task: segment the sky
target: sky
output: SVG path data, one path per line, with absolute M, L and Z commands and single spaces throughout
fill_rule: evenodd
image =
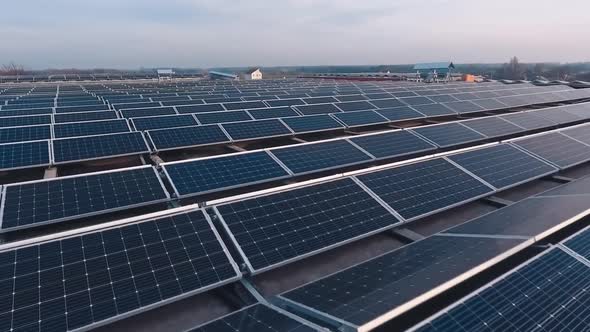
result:
M 590 61 L 590 18 L 590 1 L 583 0 L 270 0 L 19 0 L 3 2 L 0 23 L 0 65 L 12 61 L 29 69 L 62 68 L 102 68 L 135 69 L 142 67 L 175 67 L 198 68 L 241 66 L 408 64 L 422 62 L 451 60 L 457 63 L 501 63 L 514 56 L 525 62 L 567 62 Z

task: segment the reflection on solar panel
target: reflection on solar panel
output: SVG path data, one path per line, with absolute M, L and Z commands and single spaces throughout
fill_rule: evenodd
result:
M 4 144 L 0 144 L 0 171 L 25 168 L 45 166 L 49 165 L 50 163 L 49 141 L 38 141 L 34 142 L 16 143 Z
M 515 113 L 502 116 L 500 117 L 523 128 L 531 130 L 536 129 L 551 127 L 557 124 L 546 119 L 536 115 L 531 112 L 522 112 L 518 113 Z
M 373 159 L 350 143 L 345 140 L 335 140 L 326 142 L 300 145 L 289 147 L 276 149 L 272 149 L 271 153 L 277 157 L 282 163 L 294 173 L 298 175 L 321 170 L 327 170 L 335 168 L 339 168 L 351 165 L 368 162 Z
M 375 109 L 376 107 L 366 101 L 351 101 L 353 102 L 349 102 L 335 103 L 335 105 L 341 110 L 346 112 L 351 111 L 368 110 Z
M 486 118 L 473 119 L 475 120 L 462 121 L 461 124 L 478 132 L 488 137 L 498 137 L 518 133 L 524 131 L 524 129 L 503 119 L 499 117 L 484 117 Z
M 465 113 L 478 112 L 485 111 L 485 110 L 482 106 L 477 105 L 470 101 L 460 101 L 456 102 L 452 102 L 444 103 L 442 104 L 444 105 L 450 109 L 458 113 Z
M 6 127 L 29 126 L 34 125 L 51 124 L 51 115 L 40 115 L 36 116 L 28 116 L 8 117 L 0 117 L 0 128 Z M 0 115 L 1 116 L 1 112 Z
M 558 124 L 562 124 L 574 122 L 582 120 L 582 118 L 574 114 L 567 112 L 566 109 L 558 108 L 552 109 L 544 109 L 535 111 L 535 115 L 540 116 L 545 119 Z
M 274 108 L 255 109 L 247 110 L 254 119 L 260 119 L 279 118 L 284 117 L 299 116 L 299 114 L 289 107 L 272 107 Z
M 446 147 L 463 144 L 485 139 L 486 137 L 458 123 L 445 123 L 447 124 L 429 126 L 412 129 L 413 132 L 417 133 L 441 147 Z
M 40 125 L 38 126 L 18 127 L 0 128 L 0 143 L 23 142 L 27 141 L 46 140 L 51 139 L 51 125 Z
M 251 272 L 260 272 L 341 244 L 359 237 L 365 236 L 392 226 L 399 221 L 349 177 L 341 180 L 328 182 L 217 206 L 216 211 L 223 219 L 225 224 L 243 253 Z
M 590 126 L 586 125 L 583 126 L 575 127 L 574 128 L 562 130 L 561 133 L 569 137 L 579 141 L 588 145 L 590 145 Z
M 225 103 L 223 104 L 226 109 L 229 110 L 249 109 L 256 108 L 264 108 L 268 106 L 263 102 L 261 101 L 251 101 L 249 102 L 241 102 Z
M 182 114 L 189 113 L 199 113 L 208 112 L 223 111 L 225 110 L 221 104 L 205 104 L 203 105 L 198 105 L 180 106 L 176 106 L 176 110 L 180 113 Z
M 343 113 L 333 114 L 333 116 L 342 122 L 348 127 L 364 126 L 369 125 L 388 123 L 390 121 L 374 111 L 358 111 L 354 112 L 349 112 Z
M 322 114 L 337 113 L 342 112 L 342 111 L 332 104 L 313 104 L 315 105 L 294 106 L 298 111 L 304 115 L 311 115 Z
M 54 122 L 57 123 L 78 122 L 102 120 L 117 119 L 118 117 L 115 111 L 95 111 L 91 112 L 68 113 L 64 114 L 54 114 Z
M 95 215 L 118 210 L 166 201 L 168 196 L 154 168 L 150 166 L 142 166 L 121 171 L 114 171 L 94 173 L 6 185 L 3 190 L 1 231 L 10 231 L 27 227 L 33 227 L 49 223 L 53 223 Z
M 508 108 L 506 107 L 508 106 L 495 99 L 479 99 L 477 100 L 472 100 L 473 103 L 477 105 L 482 107 L 487 110 L 492 110 Z
M 114 120 L 110 120 L 74 123 L 56 124 L 53 127 L 55 138 L 60 138 L 84 136 L 129 132 L 130 130 L 128 123 L 125 119 L 118 119 Z
M 228 122 L 245 121 L 252 120 L 252 117 L 245 111 L 224 111 L 220 112 L 216 112 L 200 113 L 194 114 L 201 124 L 212 124 Z
M 417 96 L 419 97 L 410 97 L 400 98 L 400 101 L 410 106 L 421 105 L 428 104 L 432 104 L 433 102 L 429 98 L 421 96 Z
M 114 157 L 119 156 L 149 153 L 150 151 L 143 136 L 140 132 L 131 132 L 129 133 L 113 134 L 105 135 L 58 139 L 52 141 L 55 163 L 63 163 Z
M 516 145 L 548 161 L 561 168 L 566 168 L 574 166 L 585 161 L 590 160 L 590 146 L 584 144 L 568 137 L 560 133 L 552 133 L 538 136 L 512 142 Z
M 365 174 L 356 177 L 392 208 L 407 220 L 413 219 L 452 207 L 458 204 L 492 193 L 492 189 L 470 175 L 443 159 L 436 159 Z
M 238 154 L 187 161 L 168 163 L 161 164 L 172 184 L 178 197 L 184 197 L 216 191 L 279 179 L 291 176 L 281 166 L 264 151 L 250 153 Z
M 160 116 L 156 117 L 134 118 L 130 121 L 132 121 L 136 130 L 141 131 L 157 129 L 171 128 L 187 126 L 198 125 L 195 119 L 192 115 L 186 114 L 182 115 Z
M 406 106 L 405 104 L 399 101 L 399 99 L 380 99 L 376 100 L 370 100 L 370 103 L 374 105 L 377 108 L 388 108 Z
M 291 135 L 292 133 L 279 119 L 268 119 L 264 120 L 261 120 L 227 123 L 221 125 L 233 140 L 244 140 L 260 138 L 267 138 L 281 136 Z
M 443 105 L 444 104 L 425 104 L 421 105 L 416 105 L 411 107 L 428 117 L 445 116 L 452 115 L 456 115 L 456 113 Z
M 154 107 L 150 108 L 125 109 L 120 111 L 122 116 L 125 118 L 146 117 L 152 116 L 173 115 L 177 114 L 173 107 Z
M 395 131 L 393 132 L 355 137 L 348 139 L 369 153 L 377 159 L 398 157 L 415 154 L 420 154 L 429 151 L 434 151 L 437 147 L 416 136 L 407 131 Z
M 424 115 L 411 108 L 407 106 L 400 106 L 402 107 L 384 108 L 376 110 L 376 112 L 388 119 L 390 121 L 401 121 L 422 118 L 426 117 Z
M 505 144 L 490 147 L 449 156 L 448 158 L 473 174 L 477 176 L 498 189 L 503 189 L 553 173 L 558 171 L 556 168 L 512 146 Z
M 148 131 L 147 134 L 157 151 L 207 145 L 229 143 L 230 141 L 219 125 L 203 125 L 201 126 L 187 127 L 153 130 Z
M 169 302 L 219 286 L 238 279 L 239 274 L 234 263 L 228 255 L 219 237 L 201 211 L 193 211 L 66 238 L 54 240 L 40 244 L 3 251 L 1 255 L 2 281 L 11 280 L 15 287 L 3 288 L 0 295 L 4 301 L 0 317 L 7 317 L 2 322 L 15 330 L 56 331 L 87 329 L 106 320 L 115 320 L 141 311 L 154 304 Z
M 284 118 L 281 120 L 296 133 L 316 132 L 321 131 L 331 130 L 344 129 L 344 125 L 343 125 L 328 115 L 316 115 L 312 116 L 307 116 Z
M 421 326 L 418 331 L 422 332 L 431 331 L 520 331 L 529 330 L 533 327 L 547 331 L 573 331 L 587 329 L 589 325 L 585 318 L 588 310 L 586 290 L 590 285 L 590 267 L 560 249 L 554 248 L 540 255 L 511 272 L 505 275 L 452 306 Z
M 350 326 L 352 331 L 370 331 L 435 295 L 460 282 L 461 275 L 499 257 L 506 256 L 506 252 L 517 248 L 524 241 L 517 239 L 507 239 L 431 236 L 342 271 L 281 294 L 280 298 L 291 301 L 290 309 L 297 310 L 297 305 L 301 304 L 323 315 L 328 315 Z

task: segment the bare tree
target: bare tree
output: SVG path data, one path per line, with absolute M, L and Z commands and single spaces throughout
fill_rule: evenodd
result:
M 8 64 L 1 65 L 0 74 L 5 75 L 21 75 L 25 73 L 24 67 L 13 62 L 11 62 Z
M 515 56 L 511 58 L 509 63 L 505 64 L 504 63 L 503 71 L 504 77 L 508 79 L 515 80 L 523 79 L 524 78 L 525 70 L 526 70 L 525 66 L 521 65 L 519 62 L 518 58 Z

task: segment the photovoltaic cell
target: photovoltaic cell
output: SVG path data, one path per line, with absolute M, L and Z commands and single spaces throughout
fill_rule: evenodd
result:
M 342 111 L 332 104 L 313 104 L 315 105 L 294 106 L 301 114 L 306 115 L 328 114 L 333 113 L 337 113 L 342 112 Z
M 418 97 L 410 97 L 400 98 L 399 100 L 406 104 L 410 106 L 423 105 L 428 104 L 432 104 L 433 102 L 429 98 L 421 96 L 416 96 Z
M 227 123 L 221 125 L 233 140 L 244 140 L 270 137 L 291 135 L 292 133 L 282 122 L 277 119 L 268 119 L 264 120 L 261 120 Z
M 49 141 L 38 141 L 34 142 L 14 143 L 4 144 L 0 144 L 0 170 L 4 171 L 5 170 L 25 168 L 45 166 L 49 165 L 50 163 Z
M 268 269 L 291 261 L 372 233 L 396 224 L 399 221 L 349 177 L 344 179 L 286 191 L 217 206 L 216 209 L 249 263 L 252 272 Z
M 247 112 L 255 119 L 261 119 L 278 118 L 296 116 L 300 115 L 290 107 L 286 106 L 284 107 L 277 107 L 258 109 L 251 109 Z
M 313 115 L 311 116 L 306 116 L 283 118 L 282 119 L 283 122 L 296 133 L 302 133 L 322 131 L 331 130 L 344 129 L 344 125 L 343 125 L 328 115 Z
M 508 108 L 508 106 L 502 103 L 496 99 L 478 99 L 476 100 L 472 100 L 473 103 L 487 110 L 494 110 Z
M 380 109 L 383 108 L 388 108 L 405 106 L 407 105 L 403 103 L 398 99 L 393 98 L 391 99 L 384 99 L 370 100 L 369 102 L 374 105 L 375 105 L 375 107 Z
M 353 101 L 351 102 L 347 102 L 335 103 L 336 106 L 340 109 L 345 112 L 354 111 L 367 110 L 371 110 L 376 108 L 375 106 L 371 104 L 366 101 Z
M 22 142 L 31 141 L 43 140 L 47 140 L 51 139 L 51 125 L 40 125 L 38 126 L 18 127 L 0 128 L 0 143 Z
M 129 132 L 130 132 L 129 125 L 125 119 L 118 119 L 114 120 L 110 120 L 74 123 L 56 124 L 53 127 L 55 138 L 60 138 L 84 136 Z
M 298 105 L 302 105 L 306 104 L 300 99 L 296 98 L 292 99 L 288 99 L 272 100 L 266 100 L 266 103 L 273 107 L 291 106 Z
M 95 111 L 91 112 L 68 113 L 60 114 L 54 114 L 54 122 L 57 123 L 78 122 L 91 121 L 103 120 L 116 119 L 118 118 L 116 111 Z
M 529 130 L 551 127 L 556 125 L 556 123 L 536 115 L 532 112 L 523 112 L 519 113 L 515 113 L 501 116 L 503 119 Z
M 584 144 L 570 138 L 560 133 L 552 133 L 516 141 L 512 143 L 556 165 L 561 168 L 568 168 L 583 162 L 590 160 L 590 146 Z
M 220 112 L 216 112 L 200 113 L 194 114 L 201 124 L 212 124 L 230 122 L 246 121 L 253 120 L 251 116 L 245 111 L 224 111 Z
M 204 104 L 202 105 L 196 105 L 180 106 L 176 106 L 176 110 L 180 113 L 182 114 L 189 113 L 201 113 L 208 112 L 223 111 L 225 110 L 221 104 Z
M 464 113 L 481 112 L 486 110 L 481 106 L 477 105 L 470 101 L 456 101 L 458 102 L 453 102 L 441 103 L 444 105 L 448 108 L 458 113 Z
M 1 117 L 2 113 L 0 113 L 0 128 L 10 127 L 27 126 L 47 124 L 51 124 L 51 115 L 24 116 L 10 117 Z
M 281 166 L 264 151 L 241 154 L 234 154 L 225 156 L 161 164 L 171 182 L 178 196 L 183 197 L 249 185 L 284 178 L 290 176 Z
M 447 116 L 452 115 L 456 115 L 457 113 L 444 106 L 443 104 L 425 104 L 421 105 L 416 105 L 411 107 L 428 117 Z
M 577 127 L 576 127 L 569 129 L 561 130 L 561 133 L 569 137 L 579 141 L 588 145 L 590 145 L 590 126 L 586 125 L 583 126 Z
M 153 107 L 149 108 L 124 109 L 120 111 L 122 116 L 126 118 L 147 117 L 152 116 L 173 115 L 177 114 L 173 107 Z
M 333 116 L 342 122 L 348 127 L 353 127 L 371 125 L 387 123 L 390 121 L 385 118 L 378 113 L 374 111 L 357 111 L 355 112 L 347 112 L 343 113 L 333 114 Z
M 447 124 L 419 127 L 411 130 L 415 132 L 441 147 L 447 147 L 457 145 L 465 144 L 467 143 L 486 139 L 486 137 L 458 123 L 447 123 Z
M 295 174 L 302 174 L 316 171 L 332 169 L 371 161 L 373 159 L 350 143 L 345 140 L 336 140 L 320 143 L 299 145 L 290 147 L 276 149 L 272 149 L 271 153 L 277 157 L 281 162 Z
M 155 169 L 149 166 L 124 170 L 80 175 L 6 185 L 3 190 L 1 227 L 2 231 L 8 231 L 26 227 L 35 227 L 43 224 L 59 222 L 128 208 L 161 202 L 168 199 L 168 195 L 160 181 Z
M 203 125 L 201 126 L 185 127 L 165 129 L 155 130 L 150 130 L 147 133 L 156 150 L 161 151 L 165 150 L 199 146 L 208 145 L 229 143 L 231 140 L 222 130 L 219 125 Z
M 461 124 L 478 132 L 488 137 L 499 137 L 518 133 L 526 130 L 499 117 L 486 117 L 478 119 L 465 121 L 460 122 Z
M 436 146 L 433 145 L 407 131 L 402 130 L 386 133 L 355 137 L 348 139 L 376 158 L 391 158 L 423 153 L 427 151 L 432 151 L 436 150 Z
M 261 101 L 251 101 L 249 102 L 243 102 L 223 103 L 224 107 L 228 110 L 251 109 L 256 108 L 264 108 L 268 106 L 263 102 Z
M 3 301 L 0 310 L 0 328 L 4 331 L 14 330 L 41 331 L 70 331 L 94 326 L 146 310 L 148 306 L 172 301 L 222 285 L 237 279 L 239 275 L 233 262 L 223 246 L 219 237 L 201 211 L 192 211 L 69 237 L 0 252 L 1 284 L 0 297 Z
M 375 111 L 390 121 L 401 121 L 421 118 L 425 118 L 425 115 L 416 111 L 416 110 L 407 106 L 400 106 L 402 107 L 382 108 Z
M 131 132 L 127 133 L 92 136 L 58 139 L 52 140 L 55 164 L 62 163 L 107 158 L 126 155 L 149 153 L 150 151 L 143 136 L 140 132 Z
M 392 208 L 407 220 L 413 219 L 439 211 L 493 192 L 493 190 L 470 175 L 443 159 L 434 159 L 357 176 L 356 177 Z
M 558 171 L 556 168 L 510 145 L 503 144 L 490 147 L 449 156 L 448 158 L 462 167 L 498 189 L 503 189 L 509 187 L 547 175 Z
M 160 116 L 156 117 L 134 118 L 131 120 L 133 123 L 136 130 L 141 131 L 159 129 L 180 127 L 197 125 L 195 118 L 189 114 L 184 114 L 182 115 Z

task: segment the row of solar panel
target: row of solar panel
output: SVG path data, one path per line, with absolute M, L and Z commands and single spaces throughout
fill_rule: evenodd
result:
M 416 242 L 282 294 L 278 296 L 289 308 L 302 313 L 312 310 L 339 325 L 344 325 L 355 331 L 366 331 L 377 327 L 458 284 L 478 272 L 499 262 L 590 213 L 588 179 L 563 186 L 477 218 L 438 234 Z M 580 297 L 572 301 L 571 286 L 555 287 L 555 283 L 571 279 L 585 280 L 575 260 L 550 250 L 548 254 L 553 256 L 546 266 L 531 269 L 528 278 L 511 274 L 502 277 L 492 284 L 493 289 L 487 287 L 440 314 L 426 324 L 420 331 L 492 331 L 525 330 L 533 327 L 548 330 L 562 329 L 571 320 L 563 319 L 564 315 L 576 319 L 570 314 Z M 567 242 L 573 250 L 587 255 L 587 232 Z M 574 326 L 580 327 L 579 322 L 573 321 Z M 578 296 L 585 290 L 579 287 Z

